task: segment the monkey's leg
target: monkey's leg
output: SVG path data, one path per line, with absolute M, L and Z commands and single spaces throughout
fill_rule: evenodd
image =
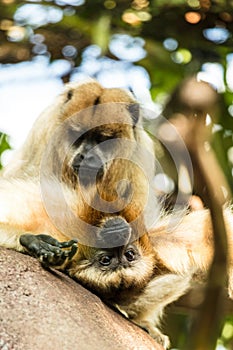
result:
M 29 234 L 22 234 L 19 240 L 21 245 L 24 247 L 29 254 L 35 257 L 44 265 L 48 267 L 55 267 L 59 269 L 65 268 L 66 263 L 70 261 L 73 257 L 77 251 L 77 240 L 72 240 L 65 242 L 60 242 L 54 238 L 48 235 L 42 234 L 37 235 Z
M 159 329 L 160 321 L 163 315 L 164 310 L 166 306 L 176 300 L 190 288 L 190 283 L 192 276 L 191 272 L 185 276 L 172 273 L 168 273 L 152 278 L 138 299 L 127 305 L 117 305 L 117 309 L 126 313 L 131 321 L 147 331 L 152 337 L 166 349 L 168 349 L 170 345 L 169 337 L 163 334 Z

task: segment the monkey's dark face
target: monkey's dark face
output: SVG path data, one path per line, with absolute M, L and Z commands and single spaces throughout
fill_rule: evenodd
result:
M 68 163 L 71 168 L 78 178 L 80 183 L 86 187 L 101 180 L 107 168 L 113 159 L 118 156 L 126 156 L 130 154 L 130 149 L 136 148 L 136 134 L 135 129 L 139 122 L 139 106 L 128 93 L 118 90 L 108 90 L 98 91 L 99 96 L 96 96 L 92 106 L 74 115 L 67 119 L 68 124 L 68 143 L 72 145 L 71 150 L 72 154 L 68 155 Z M 70 90 L 67 94 L 66 110 L 70 110 L 72 105 L 72 111 L 77 102 L 75 98 L 75 91 Z M 131 141 L 126 144 L 123 146 L 124 141 Z M 134 140 L 134 145 L 131 144 Z
M 95 127 L 86 132 L 80 131 L 81 135 L 77 137 L 72 147 L 73 154 L 71 164 L 72 169 L 78 178 L 81 185 L 86 186 L 96 183 L 102 180 L 103 176 L 106 174 L 106 170 L 113 164 L 114 160 L 120 157 L 130 158 L 130 153 L 133 153 L 133 151 L 136 146 L 136 142 L 134 135 L 133 126 L 129 125 L 121 125 L 114 123 L 112 124 L 103 125 L 100 127 Z
M 93 256 L 90 261 L 92 265 L 99 269 L 103 271 L 114 271 L 122 269 L 124 269 L 132 267 L 134 263 L 138 260 L 139 260 L 140 256 L 139 252 L 135 244 L 128 244 L 130 245 L 119 247 L 106 249 L 104 250 L 98 250 Z
M 74 142 L 73 147 L 74 153 L 75 155 L 72 161 L 72 168 L 74 172 L 78 177 L 80 183 L 85 186 L 98 182 L 102 179 L 109 160 L 114 153 L 114 149 L 115 141 L 111 142 L 117 135 L 112 131 L 106 132 L 104 128 L 94 128 L 89 131 L 84 133 Z

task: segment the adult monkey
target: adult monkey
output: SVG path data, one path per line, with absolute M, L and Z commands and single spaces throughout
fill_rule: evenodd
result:
M 0 185 L 0 244 L 6 247 L 28 252 L 38 258 L 45 264 L 63 270 L 96 293 L 108 303 L 112 304 L 126 314 L 135 323 L 147 329 L 152 336 L 167 349 L 169 345 L 169 339 L 156 328 L 165 306 L 175 300 L 190 287 L 193 274 L 207 269 L 211 256 L 211 245 L 207 244 L 208 255 L 207 259 L 203 259 L 202 255 L 186 254 L 189 248 L 189 241 L 179 250 L 184 234 L 196 227 L 196 218 L 188 216 L 182 229 L 174 232 L 172 247 L 176 247 L 179 252 L 174 263 L 166 248 L 172 239 L 165 236 L 163 227 L 155 232 L 152 245 L 146 229 L 146 208 L 150 208 L 148 180 L 145 174 L 150 178 L 154 171 L 151 162 L 152 146 L 150 140 L 141 127 L 139 108 L 133 97 L 126 91 L 119 89 L 105 89 L 96 82 L 91 81 L 80 85 L 69 85 L 53 106 L 44 113 L 36 122 L 25 144 L 2 174 Z M 206 219 L 200 222 L 201 241 L 208 234 L 208 243 L 211 239 L 210 223 L 206 212 Z M 67 240 L 78 237 L 78 250 L 74 240 Z
M 4 245 L 4 235 L 6 234 L 7 246 L 22 249 L 19 239 L 23 232 L 40 233 L 48 233 L 58 240 L 66 240 L 71 235 L 77 236 L 76 228 L 67 233 L 70 217 L 64 217 L 59 222 L 61 211 L 65 207 L 58 200 L 59 191 L 62 190 L 61 196 L 64 201 L 72 209 L 75 216 L 82 219 L 94 227 L 102 225 L 107 218 L 116 217 L 116 212 L 121 212 L 126 222 L 134 221 L 144 209 L 148 195 L 148 180 L 143 172 L 153 173 L 153 165 L 147 160 L 141 162 L 142 154 L 140 147 L 152 153 L 152 143 L 140 124 L 138 105 L 129 92 L 118 89 L 103 89 L 97 82 L 91 81 L 83 84 L 69 84 L 62 95 L 55 102 L 52 107 L 47 109 L 36 121 L 26 141 L 15 157 L 2 173 L 1 182 L 1 214 L 0 218 L 3 231 L 1 240 Z M 106 207 L 106 211 L 98 210 L 98 200 L 103 199 L 101 205 Z M 90 245 L 93 234 L 91 231 L 91 237 L 83 238 Z M 12 207 L 13 201 L 17 209 L 13 212 Z M 65 227 L 59 227 L 65 220 Z M 13 231 L 9 238 L 12 226 Z M 67 210 L 64 215 L 69 215 Z M 10 191 L 13 185 L 14 191 Z

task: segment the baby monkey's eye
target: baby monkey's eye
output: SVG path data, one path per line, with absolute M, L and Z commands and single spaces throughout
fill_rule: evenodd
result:
M 125 256 L 128 261 L 130 262 L 134 260 L 135 260 L 135 253 L 133 249 L 131 249 L 133 248 L 129 249 L 125 252 Z
M 99 263 L 104 266 L 109 266 L 111 262 L 112 258 L 112 256 L 106 255 L 103 255 L 101 258 L 100 256 Z

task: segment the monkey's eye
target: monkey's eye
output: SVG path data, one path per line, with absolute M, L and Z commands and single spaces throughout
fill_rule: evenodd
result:
M 125 253 L 125 255 L 126 259 L 130 262 L 134 260 L 135 260 L 135 253 L 133 249 L 128 249 Z
M 112 256 L 106 255 L 104 255 L 100 257 L 99 262 L 100 264 L 104 266 L 108 266 L 110 265 L 112 260 Z
M 100 143 L 114 139 L 114 135 L 104 135 L 98 134 L 100 135 L 95 135 L 95 140 L 97 144 L 101 144 Z
M 67 93 L 67 97 L 66 95 L 67 99 L 66 101 L 67 103 L 70 99 L 71 101 L 71 99 L 73 95 L 73 90 L 69 90 Z

